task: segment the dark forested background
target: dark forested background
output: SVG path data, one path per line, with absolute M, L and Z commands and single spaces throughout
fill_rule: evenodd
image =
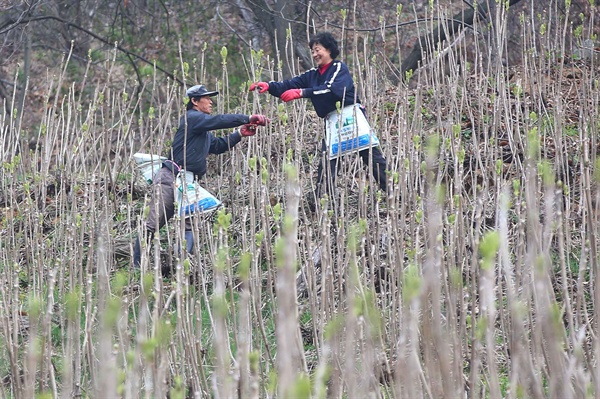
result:
M 228 48 L 229 84 L 235 88 L 249 79 L 248 61 L 252 50 L 260 51 L 269 56 L 275 78 L 288 77 L 310 67 L 312 63 L 307 48 L 308 37 L 316 31 L 331 30 L 343 44 L 342 58 L 350 58 L 353 45 L 367 57 L 374 54 L 389 67 L 390 82 L 396 84 L 407 69 L 415 69 L 414 54 L 410 65 L 403 63 L 423 38 L 435 28 L 433 21 L 454 20 L 449 29 L 459 31 L 462 26 L 457 20 L 473 18 L 473 2 L 453 0 L 438 1 L 380 0 L 376 2 L 356 1 L 241 0 L 177 1 L 172 2 L 140 0 L 106 1 L 91 0 L 77 1 L 40 0 L 28 2 L 3 0 L 0 5 L 0 100 L 11 97 L 15 87 L 22 96 L 28 83 L 30 99 L 17 98 L 17 103 L 31 104 L 49 77 L 55 74 L 65 55 L 71 53 L 70 76 L 74 81 L 81 80 L 86 72 L 93 79 L 95 70 L 104 68 L 114 49 L 123 78 L 142 89 L 152 78 L 155 66 L 160 78 L 170 78 L 182 83 L 182 61 L 198 68 L 188 79 L 212 82 L 222 77 L 220 52 L 223 45 Z M 467 27 L 467 34 L 491 43 L 497 32 L 508 32 L 503 58 L 508 66 L 520 62 L 522 25 L 549 21 L 542 30 L 561 32 L 581 26 L 584 30 L 598 30 L 598 26 L 591 26 L 587 20 L 592 2 L 588 0 L 572 0 L 568 10 L 564 1 L 530 1 L 512 0 L 506 26 L 498 26 L 494 19 L 496 1 L 481 2 L 475 17 L 488 19 L 490 30 L 486 32 L 474 32 Z

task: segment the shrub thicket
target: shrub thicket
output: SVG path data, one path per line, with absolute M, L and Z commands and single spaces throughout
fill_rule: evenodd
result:
M 56 76 L 39 93 L 46 107 L 38 129 L 23 125 L 21 114 L 10 111 L 0 114 L 2 173 L 0 183 L 0 391 L 3 397 L 63 396 L 118 397 L 273 397 L 595 397 L 600 391 L 596 376 L 598 276 L 598 128 L 600 97 L 596 51 L 547 35 L 540 44 L 527 39 L 534 28 L 524 21 L 523 66 L 506 69 L 499 58 L 482 57 L 503 47 L 501 34 L 495 47 L 476 36 L 468 52 L 458 44 L 433 55 L 407 85 L 388 86 L 386 64 L 364 50 L 359 36 L 354 38 L 355 51 L 347 57 L 390 166 L 391 195 L 385 198 L 354 156 L 345 157 L 335 195 L 320 202 L 316 214 L 307 210 L 308 194 L 312 192 L 322 125 L 306 101 L 285 104 L 230 85 L 226 54 L 219 78 L 218 112 L 265 113 L 273 122 L 233 151 L 211 159 L 205 186 L 225 202 L 221 210 L 196 220 L 197 245 L 191 257 L 180 260 L 172 250 L 182 239 L 181 223 L 174 219 L 146 250 L 140 271 L 131 268 L 132 239 L 138 234 L 152 188 L 144 182 L 132 160 L 133 152 L 165 153 L 183 108 L 181 87 L 157 78 L 137 97 L 137 87 L 118 75 L 114 63 L 106 62 L 102 79 L 70 81 L 67 57 Z M 253 60 L 248 80 L 273 76 L 260 54 L 250 54 Z M 189 61 L 183 60 L 181 70 L 189 80 Z M 6 101 L 5 110 L 16 109 L 14 102 Z

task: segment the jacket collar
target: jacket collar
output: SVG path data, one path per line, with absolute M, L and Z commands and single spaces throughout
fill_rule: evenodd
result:
M 331 61 L 331 62 L 325 65 L 318 67 L 318 70 L 321 75 L 323 75 L 328 68 L 332 65 L 334 61 Z

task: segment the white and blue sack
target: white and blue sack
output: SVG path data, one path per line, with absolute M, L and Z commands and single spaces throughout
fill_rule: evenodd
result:
M 150 184 L 152 183 L 157 172 L 162 168 L 162 163 L 168 158 L 157 155 L 141 153 L 135 153 L 133 156 L 137 166 L 146 181 Z
M 218 208 L 223 203 L 205 189 L 195 180 L 192 172 L 181 170 L 176 179 L 175 186 L 176 212 L 182 217 L 188 217 L 194 214 L 210 212 Z
M 379 146 L 379 140 L 374 131 L 370 126 L 361 108 L 360 104 L 353 104 L 332 112 L 327 115 L 326 120 L 326 141 L 329 158 L 333 159 L 346 154 L 359 151 L 367 148 Z

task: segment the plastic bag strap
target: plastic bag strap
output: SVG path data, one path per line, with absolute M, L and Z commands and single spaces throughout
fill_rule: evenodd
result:
M 169 169 L 174 175 L 178 175 L 181 170 L 181 168 L 178 164 L 171 160 L 165 160 L 167 161 L 163 161 L 163 166 Z

